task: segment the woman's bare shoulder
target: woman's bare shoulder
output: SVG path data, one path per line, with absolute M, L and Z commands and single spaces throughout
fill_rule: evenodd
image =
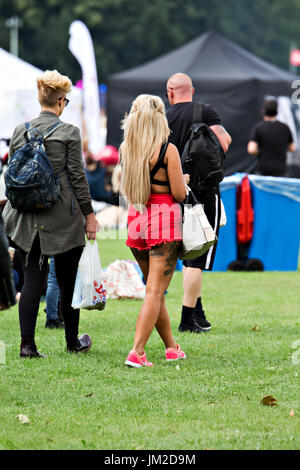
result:
M 174 159 L 172 158 L 177 158 L 179 157 L 179 153 L 177 148 L 174 144 L 170 143 L 169 142 L 166 153 L 166 157 L 167 159 L 169 158 Z

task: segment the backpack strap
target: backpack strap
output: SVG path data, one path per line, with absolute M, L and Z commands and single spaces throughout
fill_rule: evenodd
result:
M 187 193 L 185 201 L 183 201 L 183 204 L 188 204 L 191 199 L 193 199 L 193 203 L 195 204 L 199 204 L 199 202 L 191 188 L 187 185 Z
M 63 122 L 59 121 L 56 122 L 56 123 L 51 126 L 43 133 L 37 128 L 32 128 L 30 122 L 26 122 L 25 125 L 26 129 L 25 133 L 28 140 L 28 136 L 29 136 L 29 140 L 37 138 L 36 137 L 36 132 L 40 134 L 39 140 L 40 142 L 41 143 L 55 131 L 59 126 L 63 124 Z
M 54 125 L 50 126 L 51 127 L 47 129 L 43 134 L 43 138 L 44 140 L 51 135 L 54 131 L 55 130 L 61 125 L 64 123 L 60 121 L 57 121 Z
M 32 134 L 28 134 L 30 133 L 28 132 L 30 129 L 30 122 L 26 122 L 25 125 L 25 129 L 26 129 L 24 133 L 27 143 L 30 139 L 31 137 L 32 139 Z
M 43 135 L 41 131 L 39 129 L 31 127 L 31 123 L 30 122 L 26 122 L 25 125 L 25 134 L 24 132 L 27 141 L 31 141 L 38 140 L 40 144 L 42 143 L 43 139 Z M 38 138 L 36 134 L 37 133 L 41 135 Z
M 204 121 L 204 103 L 198 102 L 193 102 L 193 123 L 203 123 Z

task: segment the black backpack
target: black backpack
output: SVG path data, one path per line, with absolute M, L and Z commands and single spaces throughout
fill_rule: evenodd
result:
M 30 128 L 30 124 L 26 122 L 26 137 L 27 143 L 16 151 L 9 162 L 7 170 L 4 176 L 6 188 L 6 196 L 14 208 L 21 212 L 33 211 L 39 209 L 50 208 L 57 202 L 60 191 L 60 185 L 59 176 L 54 173 L 53 167 L 45 151 L 44 140 L 63 123 L 58 121 L 47 130 L 44 134 L 37 128 Z
M 207 124 L 203 123 L 203 112 L 204 104 L 200 103 L 193 103 L 193 124 L 189 130 L 185 139 L 185 143 L 183 152 L 181 156 L 181 160 L 183 172 L 190 174 L 190 180 L 189 185 L 193 191 L 198 192 L 207 188 L 216 186 L 224 179 L 224 164 L 225 154 L 221 145 L 217 137 Z

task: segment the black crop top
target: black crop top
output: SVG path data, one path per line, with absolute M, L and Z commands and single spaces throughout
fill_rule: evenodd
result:
M 164 157 L 168 146 L 168 142 L 166 142 L 166 143 L 162 145 L 160 151 L 157 162 L 156 163 L 150 172 L 150 180 L 151 184 L 154 184 L 162 186 L 169 186 L 169 182 L 167 181 L 162 181 L 155 179 L 154 178 L 155 175 L 160 168 L 165 168 L 163 169 L 167 170 L 167 165 L 164 161 Z

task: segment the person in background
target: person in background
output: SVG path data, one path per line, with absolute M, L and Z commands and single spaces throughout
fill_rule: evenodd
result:
M 2 138 L 0 138 L 0 174 L 2 173 L 4 165 L 7 165 L 8 153 L 10 139 Z
M 89 150 L 87 141 L 84 141 L 83 150 L 84 154 L 85 166 L 85 173 L 89 186 L 92 200 L 98 202 L 104 202 L 107 204 L 113 204 L 113 193 L 111 187 L 107 185 L 106 178 L 106 171 L 105 167 L 101 163 L 101 161 L 96 161 L 93 155 Z M 94 206 L 97 207 L 97 205 Z
M 84 173 L 80 132 L 78 128 L 70 124 L 62 123 L 45 141 L 45 150 L 56 174 L 60 174 L 60 194 L 58 200 L 51 208 L 38 210 L 33 212 L 20 212 L 12 207 L 10 201 L 6 203 L 3 212 L 3 217 L 10 245 L 20 249 L 24 263 L 24 282 L 19 303 L 19 317 L 21 334 L 20 357 L 45 357 L 37 349 L 35 341 L 35 330 L 41 294 L 46 283 L 49 255 L 54 257 L 56 273 L 61 295 L 61 310 L 65 325 L 65 332 L 67 351 L 78 353 L 88 351 L 92 344 L 91 336 L 85 334 L 78 337 L 80 310 L 72 308 L 71 304 L 78 264 L 85 244 L 85 232 L 88 239 L 95 239 L 98 225 L 91 203 L 90 191 Z M 38 99 L 42 109 L 40 115 L 31 121 L 31 126 L 44 132 L 60 120 L 61 115 L 69 101 L 67 97 L 72 85 L 70 79 L 54 70 L 45 72 L 37 79 Z M 16 127 L 10 142 L 9 160 L 16 150 L 26 144 L 26 127 L 24 123 Z
M 15 282 L 12 264 L 11 259 L 12 255 L 9 249 L 9 242 L 5 232 L 5 227 L 3 221 L 1 211 L 0 213 L 0 311 L 4 310 L 9 308 L 16 303 L 16 297 Z
M 295 147 L 290 129 L 288 125 L 277 120 L 278 108 L 278 104 L 276 98 L 272 97 L 268 97 L 264 101 L 262 110 L 263 120 L 254 127 L 251 134 L 251 138 L 248 144 L 247 149 L 248 153 L 258 157 L 258 165 L 255 172 L 260 175 L 282 177 L 286 176 L 287 169 L 286 156 L 286 151 L 295 152 Z
M 120 148 L 122 170 L 121 191 L 127 198 L 130 204 L 128 214 L 128 237 L 126 241 L 140 267 L 146 282 L 146 295 L 137 320 L 133 347 L 124 364 L 135 368 L 154 366 L 147 359 L 144 348 L 155 326 L 164 343 L 166 360 L 174 360 L 186 358 L 185 354 L 173 338 L 169 317 L 165 302 L 164 293 L 168 287 L 174 272 L 182 237 L 182 220 L 181 209 L 178 203 L 186 198 L 186 184 L 189 180 L 189 175 L 183 175 L 179 155 L 175 146 L 167 141 L 170 131 L 166 120 L 164 104 L 159 97 L 150 95 L 140 95 L 133 101 L 130 112 L 123 122 L 124 138 Z
M 46 319 L 45 327 L 52 329 L 63 328 L 64 324 L 63 320 L 60 315 L 60 291 L 59 286 L 56 275 L 55 266 L 55 262 L 53 257 L 50 257 L 49 270 L 47 281 L 46 300 L 46 305 L 45 312 L 47 316 Z
M 120 194 L 120 187 L 122 176 L 122 169 L 121 164 L 117 164 L 114 168 L 112 175 L 112 184 L 113 192 L 116 194 Z
M 187 331 L 196 333 L 207 332 L 211 329 L 211 324 L 206 318 L 202 303 L 202 270 L 212 271 L 217 244 L 215 244 L 203 255 L 194 259 L 183 260 L 183 290 L 184 292 L 179 331 L 183 332 Z M 167 116 L 169 127 L 171 131 L 169 141 L 173 143 L 178 149 L 180 155 L 182 155 L 186 136 L 193 123 L 193 101 L 194 89 L 191 78 L 187 75 L 182 73 L 176 73 L 169 78 L 166 89 L 166 95 L 171 106 L 167 111 Z M 195 193 L 197 200 L 204 205 L 204 209 L 209 222 L 218 237 L 220 223 L 221 203 L 219 187 L 209 187 Z M 221 120 L 215 108 L 206 103 L 203 108 L 203 120 L 214 132 L 218 138 L 223 149 L 226 153 L 231 142 L 231 137 L 221 124 Z
M 14 279 L 16 294 L 16 301 L 19 302 L 22 288 L 23 287 L 24 279 L 24 268 L 22 256 L 20 250 L 12 247 L 9 247 L 9 254 L 12 262 Z

